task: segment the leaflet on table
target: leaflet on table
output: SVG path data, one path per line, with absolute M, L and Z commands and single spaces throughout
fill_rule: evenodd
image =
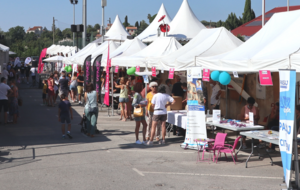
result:
M 254 116 L 253 112 L 249 112 L 249 125 L 252 126 L 254 125 Z
M 213 123 L 219 123 L 221 119 L 221 110 L 213 110 Z

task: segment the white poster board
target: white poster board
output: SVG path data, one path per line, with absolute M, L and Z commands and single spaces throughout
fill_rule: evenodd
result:
M 254 126 L 254 116 L 253 112 L 249 112 L 249 125 Z
M 219 123 L 221 119 L 221 110 L 215 110 L 214 108 L 213 113 L 213 123 Z

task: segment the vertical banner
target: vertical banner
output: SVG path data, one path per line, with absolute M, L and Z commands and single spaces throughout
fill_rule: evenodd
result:
M 100 75 L 101 69 L 101 63 L 98 61 L 96 61 L 96 90 L 99 95 L 100 91 L 100 87 L 101 81 Z
M 208 69 L 203 69 L 203 81 L 209 82 L 210 78 L 210 70 Z
M 156 67 L 152 67 L 152 76 L 155 77 L 156 77 Z
M 264 86 L 273 86 L 272 78 L 270 70 L 260 70 L 259 72 L 259 76 L 260 84 Z
M 140 72 L 140 66 L 136 66 L 136 72 Z
M 116 67 L 115 65 L 115 73 L 118 73 L 119 68 L 118 64 Z
M 169 72 L 169 76 L 168 79 L 173 79 L 174 78 L 174 74 L 175 68 L 170 68 Z
M 296 70 L 279 70 L 280 80 L 280 117 L 279 140 L 279 145 L 281 156 L 284 173 L 285 181 L 288 188 L 290 183 L 291 168 L 292 158 L 294 130 L 295 109 L 296 77 Z
M 108 107 L 109 105 L 109 77 L 110 63 L 111 59 L 110 61 L 110 53 L 109 42 L 108 45 L 108 53 L 107 62 L 106 73 L 105 88 L 104 105 L 105 103 Z
M 86 61 L 86 77 L 85 75 L 86 79 L 86 84 L 90 83 L 89 82 L 90 72 L 90 66 L 91 62 L 90 61 Z

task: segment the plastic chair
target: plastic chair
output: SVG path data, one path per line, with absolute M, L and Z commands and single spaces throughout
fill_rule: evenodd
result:
M 213 146 L 214 147 L 206 147 L 207 143 L 204 145 L 202 156 L 202 161 L 204 158 L 204 153 L 207 152 L 212 152 L 214 153 L 213 158 L 213 162 L 214 162 L 216 155 L 215 156 L 215 151 L 217 151 L 223 148 L 224 148 L 225 141 L 227 134 L 228 133 L 217 133 L 216 135 L 215 142 Z
M 235 160 L 237 160 L 237 154 L 235 153 L 235 149 L 239 141 L 242 136 L 239 136 L 235 141 L 233 145 L 233 146 L 228 144 L 224 144 L 224 147 L 219 149 L 218 152 L 218 154 L 216 162 L 217 163 L 219 156 L 222 153 L 224 153 L 227 160 L 227 156 L 226 153 L 231 154 L 234 162 L 236 164 Z M 233 153 L 235 154 L 235 158 L 234 160 Z

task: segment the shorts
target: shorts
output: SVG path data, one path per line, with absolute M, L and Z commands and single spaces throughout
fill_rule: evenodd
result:
M 167 120 L 167 114 L 163 114 L 165 115 L 153 115 L 152 120 L 158 122 L 158 121 L 162 121 L 163 122 Z
M 129 99 L 127 98 L 119 98 L 119 102 L 121 103 L 125 103 L 129 102 Z
M 8 111 L 8 100 L 3 99 L 1 100 L 0 101 L 0 113 L 2 110 L 2 106 L 3 108 L 5 113 L 6 112 Z
M 134 117 L 134 120 L 137 121 L 141 121 L 145 120 L 145 116 L 141 116 L 143 117 Z
M 78 94 L 83 94 L 83 86 L 77 86 Z
M 70 124 L 71 123 L 70 118 L 69 116 L 60 116 L 61 122 L 63 125 L 65 123 Z
M 42 99 L 46 99 L 46 94 L 43 93 L 42 95 Z
M 35 80 L 36 78 L 36 76 L 32 76 L 32 80 Z
M 70 90 L 76 91 L 76 86 L 70 86 Z

